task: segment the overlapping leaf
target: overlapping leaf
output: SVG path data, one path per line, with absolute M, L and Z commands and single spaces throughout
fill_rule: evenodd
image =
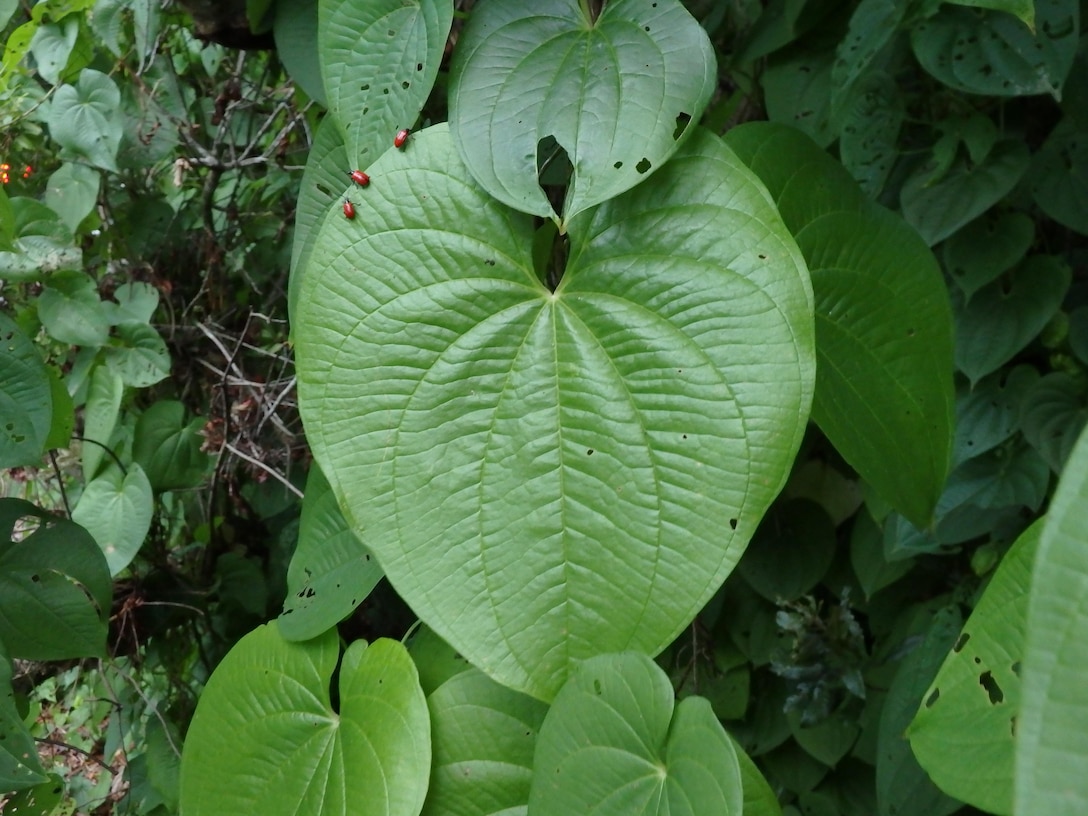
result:
M 323 80 L 330 110 L 343 136 L 348 159 L 364 170 L 386 149 L 391 149 L 393 137 L 399 129 L 412 127 L 433 87 L 452 22 L 453 0 L 319 0 L 320 54 Z
M 431 764 L 430 729 L 427 707 L 413 664 L 403 646 L 392 640 L 358 641 L 348 648 L 339 667 L 337 708 L 330 701 L 330 682 L 338 660 L 338 637 L 333 631 L 303 644 L 283 641 L 274 625 L 265 625 L 241 639 L 217 668 L 203 692 L 185 741 L 181 770 L 181 811 L 191 816 L 238 814 L 338 816 L 376 812 L 388 816 L 417 816 L 422 806 Z
M 581 664 L 557 696 L 540 730 L 529 802 L 530 812 L 539 816 L 566 816 L 588 812 L 602 816 L 666 816 L 677 813 L 740 816 L 744 804 L 741 772 L 733 745 L 705 699 L 690 696 L 674 706 L 673 690 L 664 672 L 643 654 L 625 653 L 598 656 Z
M 42 359 L 35 345 L 7 315 L 0 313 L 0 467 L 12 467 L 37 463 L 44 452 L 44 444 L 49 433 L 52 414 L 52 400 L 49 377 Z
M 455 143 L 470 172 L 488 193 L 518 210 L 542 216 L 553 215 L 553 209 L 538 182 L 538 165 L 550 158 L 540 153 L 541 142 L 552 137 L 574 167 L 561 215 L 567 219 L 630 188 L 661 167 L 676 150 L 689 122 L 697 123 L 717 83 L 714 51 L 704 31 L 678 0 L 617 0 L 607 3 L 597 20 L 586 19 L 586 4 L 573 0 L 543 0 L 529 4 L 493 0 L 477 4 L 460 38 L 451 71 L 450 122 Z
M 39 759 L 35 742 L 18 712 L 12 687 L 12 665 L 2 641 L 0 641 L 0 791 L 9 792 L 28 788 L 45 781 L 47 777 Z
M 313 449 L 355 531 L 363 531 L 393 584 L 424 620 L 472 662 L 505 684 L 550 699 L 574 661 L 607 650 L 632 648 L 655 653 L 671 641 L 730 571 L 788 470 L 806 420 L 812 373 L 810 300 L 803 265 L 764 190 L 716 137 L 702 133 L 661 172 L 652 189 L 640 187 L 571 224 L 570 261 L 555 293 L 541 284 L 531 261 L 531 221 L 489 198 L 472 180 L 454 150 L 444 125 L 414 136 L 411 155 L 390 151 L 376 164 L 354 219 L 326 219 L 300 294 L 298 352 L 300 403 Z

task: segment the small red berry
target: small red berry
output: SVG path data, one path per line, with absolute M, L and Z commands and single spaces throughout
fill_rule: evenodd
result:
M 368 186 L 370 182 L 370 176 L 361 170 L 356 169 L 351 171 L 349 175 L 352 181 L 356 184 L 362 187 Z
M 345 199 L 343 206 L 343 212 L 345 217 L 350 220 L 355 218 L 356 213 L 354 205 L 350 200 Z
M 407 141 L 409 136 L 410 131 L 407 129 L 400 129 L 395 136 L 393 143 L 395 148 L 402 149 Z

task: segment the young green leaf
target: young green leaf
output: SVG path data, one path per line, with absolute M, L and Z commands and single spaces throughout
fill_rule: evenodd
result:
M 770 501 L 784 482 L 805 425 L 813 369 L 809 291 L 802 261 L 761 186 L 715 136 L 700 132 L 655 180 L 571 223 L 570 261 L 555 292 L 540 283 L 533 266 L 531 221 L 489 198 L 469 177 L 442 125 L 415 134 L 409 151 L 388 151 L 372 169 L 385 180 L 360 198 L 358 219 L 326 219 L 301 288 L 297 348 L 301 406 L 312 447 L 353 529 L 365 535 L 394 586 L 426 622 L 473 663 L 502 683 L 546 699 L 552 697 L 575 661 L 609 649 L 660 650 L 675 637 L 731 570 Z
M 116 157 L 122 136 L 122 119 L 117 114 L 121 104 L 120 92 L 109 75 L 88 68 L 83 70 L 76 85 L 65 84 L 58 88 L 48 109 L 47 123 L 53 138 L 63 149 L 68 158 L 82 159 L 94 166 L 117 172 Z
M 1084 599 L 1088 593 L 1088 550 L 1085 546 L 1085 531 L 1088 527 L 1088 433 L 1082 432 L 1065 468 L 1048 511 L 1032 573 L 1027 618 L 1020 713 L 1017 724 L 1013 813 L 1043 812 L 1051 816 L 1076 816 L 1088 809 L 1088 779 L 1084 772 L 1088 758 L 1082 737 L 1088 729 L 1088 709 L 1083 692 L 1085 674 L 1088 670 L 1088 633 L 1083 612 Z
M 263 625 L 240 640 L 214 672 L 202 694 L 185 741 L 181 767 L 180 810 L 190 816 L 234 814 L 341 816 L 363 812 L 399 816 L 417 816 L 423 803 L 431 765 L 430 726 L 427 707 L 412 661 L 400 643 L 386 639 L 351 644 L 339 666 L 337 707 L 330 698 L 330 683 L 338 663 L 339 641 L 334 630 L 304 643 L 289 643 L 280 636 L 275 625 Z
M 542 0 L 529 4 L 492 0 L 476 4 L 460 37 L 451 70 L 450 125 L 455 144 L 470 173 L 488 193 L 517 210 L 541 216 L 553 216 L 553 210 L 538 181 L 538 166 L 550 159 L 541 153 L 541 143 L 551 137 L 574 167 L 561 214 L 565 220 L 638 184 L 667 161 L 706 108 L 717 82 L 714 50 L 705 32 L 678 0 L 612 0 L 595 20 L 587 19 L 587 5 L 576 0 Z
M 74 233 L 82 221 L 93 209 L 97 199 L 101 178 L 100 173 L 92 168 L 82 164 L 66 163 L 51 175 L 47 186 L 45 200 L 46 204 L 58 214 L 69 229 Z
M 556 698 L 541 727 L 534 762 L 528 810 L 538 816 L 568 816 L 587 812 L 604 816 L 627 816 L 634 813 L 650 816 L 684 813 L 740 816 L 743 805 L 742 777 L 733 743 L 715 717 L 707 700 L 692 696 L 675 705 L 671 686 L 664 672 L 647 656 L 629 652 L 596 656 L 580 664 Z
M 133 461 L 124 474 L 118 467 L 112 466 L 88 483 L 72 513 L 73 520 L 87 529 L 98 543 L 109 565 L 111 575 L 116 575 L 130 563 L 144 542 L 151 524 L 153 513 L 153 498 L 151 486 L 142 468 Z

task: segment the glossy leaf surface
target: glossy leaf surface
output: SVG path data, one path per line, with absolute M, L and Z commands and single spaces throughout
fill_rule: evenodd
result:
M 391 581 L 420 617 L 476 665 L 504 684 L 549 699 L 575 661 L 609 649 L 661 650 L 686 624 L 731 570 L 788 470 L 807 417 L 813 363 L 809 292 L 803 263 L 762 188 L 716 137 L 703 133 L 664 169 L 651 190 L 637 189 L 572 224 L 570 260 L 555 293 L 539 282 L 531 260 L 531 223 L 492 199 L 472 182 L 441 125 L 413 136 L 411 158 L 397 150 L 382 157 L 356 219 L 326 219 L 300 294 L 300 403 L 313 449 L 355 531 L 365 534 Z
M 338 639 L 334 631 L 302 644 L 284 641 L 273 624 L 262 626 L 241 639 L 216 669 L 202 695 L 185 741 L 181 770 L 181 811 L 190 816 L 260 813 L 264 816 L 362 816 L 376 812 L 388 816 L 417 816 L 423 803 L 431 761 L 430 730 L 427 708 L 412 661 L 400 643 L 386 639 L 354 642 L 343 656 L 338 675 L 338 708 L 330 701 L 330 682 L 338 660 Z
M 698 121 L 717 82 L 714 51 L 703 29 L 678 0 L 615 0 L 605 5 L 597 20 L 586 19 L 586 5 L 574 0 L 543 0 L 529 4 L 490 0 L 476 5 L 460 38 L 451 70 L 450 119 L 452 136 L 471 174 L 487 192 L 515 209 L 541 216 L 552 216 L 553 209 L 538 182 L 538 164 L 549 157 L 540 153 L 540 143 L 550 137 L 565 151 L 574 170 L 561 215 L 567 219 L 636 185 L 662 166 L 678 147 L 681 134 Z
M 575 813 L 592 813 L 607 816 L 690 814 L 740 816 L 743 805 L 741 772 L 733 745 L 705 699 L 691 696 L 674 705 L 673 691 L 665 673 L 644 654 L 626 653 L 593 657 L 580 665 L 557 696 L 541 728 L 537 746 L 529 807 L 534 816 L 568 816 Z

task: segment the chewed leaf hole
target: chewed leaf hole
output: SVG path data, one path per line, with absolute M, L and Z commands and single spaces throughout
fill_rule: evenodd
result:
M 1021 671 L 1021 661 L 1015 661 L 1010 667 L 1012 672 L 1019 678 Z
M 987 692 L 991 704 L 996 705 L 1004 702 L 1004 695 L 999 685 L 994 678 L 991 671 L 986 671 L 980 675 L 979 682 Z
M 594 690 L 597 695 L 603 694 L 603 689 L 600 680 L 594 678 L 593 684 Z
M 683 134 L 685 132 L 691 121 L 691 115 L 685 112 L 681 112 L 676 116 L 673 137 L 674 140 L 678 140 Z
M 962 650 L 970 639 L 970 633 L 963 632 L 958 638 L 952 650 L 957 653 L 961 652 Z
M 928 696 L 925 701 L 925 707 L 930 708 L 936 703 L 940 696 L 940 692 L 939 688 L 935 688 Z
M 636 171 L 640 174 L 645 174 L 652 168 L 652 164 L 647 157 L 643 157 L 636 166 Z

